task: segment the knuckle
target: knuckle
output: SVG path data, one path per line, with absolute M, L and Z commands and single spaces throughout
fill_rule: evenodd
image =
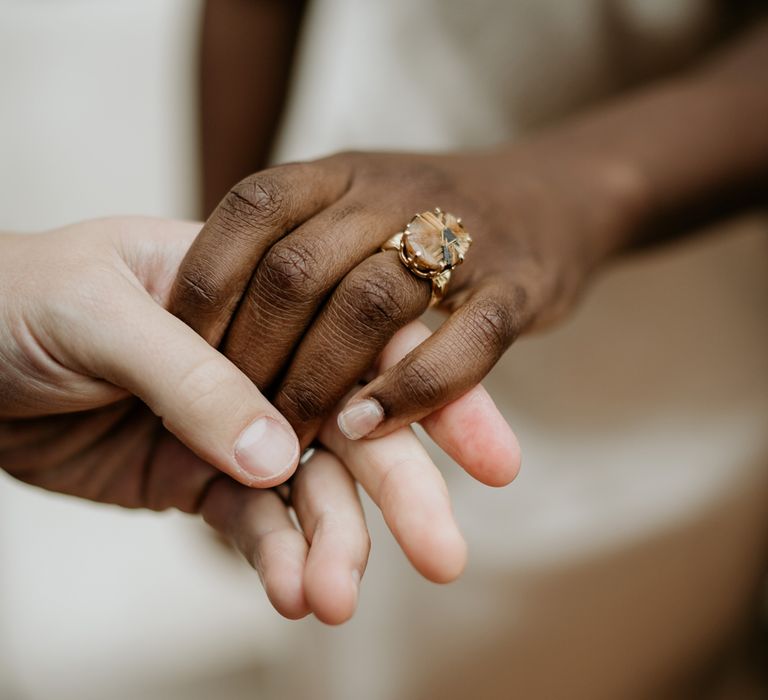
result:
M 432 408 L 439 404 L 450 388 L 445 373 L 441 373 L 439 366 L 426 357 L 417 356 L 406 363 L 402 371 L 400 384 L 403 393 L 408 399 L 410 404 L 418 408 Z
M 279 219 L 288 206 L 285 190 L 280 184 L 277 178 L 267 172 L 262 172 L 248 177 L 236 184 L 228 193 L 222 201 L 220 208 L 224 213 L 239 221 L 246 220 L 250 222 L 258 221 L 273 222 Z
M 232 372 L 230 366 L 216 358 L 209 358 L 187 369 L 182 375 L 175 393 L 177 397 L 181 397 L 187 414 L 206 412 L 210 409 L 218 408 L 221 398 L 226 397 L 238 396 L 242 389 L 239 374 Z
M 327 212 L 329 228 L 350 223 L 357 219 L 354 223 L 359 226 L 359 221 L 365 213 L 370 211 L 371 207 L 360 201 L 348 201 L 343 203 L 338 204 Z
M 327 157 L 321 161 L 332 165 L 351 166 L 355 166 L 361 161 L 369 160 L 369 155 L 362 151 L 353 149 L 347 149 L 335 153 Z
M 383 513 L 391 512 L 398 499 L 402 492 L 402 484 L 407 482 L 397 478 L 398 473 L 402 473 L 402 462 L 390 466 L 383 474 L 376 488 L 376 495 Z
M 329 413 L 337 401 L 339 397 L 330 395 L 315 381 L 300 380 L 288 381 L 281 389 L 275 401 L 276 407 L 291 421 L 295 421 L 301 424 L 306 423 Z
M 357 321 L 372 329 L 389 328 L 395 325 L 399 325 L 406 317 L 407 311 L 403 291 L 399 280 L 396 276 L 381 269 L 379 275 L 375 278 L 358 276 L 351 279 L 346 291 L 346 295 Z
M 306 245 L 287 241 L 276 244 L 265 257 L 262 263 L 262 272 L 263 278 L 269 286 L 279 291 L 279 296 L 283 299 L 294 302 L 304 301 L 307 297 L 322 291 L 322 285 L 317 276 L 322 267 L 314 252 Z
M 177 281 L 176 300 L 182 307 L 190 307 L 197 310 L 218 308 L 222 303 L 221 285 L 215 276 L 212 268 L 207 265 L 193 264 L 183 266 L 179 273 Z
M 501 300 L 488 298 L 486 299 L 478 300 L 471 304 L 467 311 L 468 316 L 466 327 L 480 349 L 505 349 L 514 339 L 517 333 L 517 315 L 514 310 Z

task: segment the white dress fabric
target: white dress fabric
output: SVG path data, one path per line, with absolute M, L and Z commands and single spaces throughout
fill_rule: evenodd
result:
M 369 508 L 374 545 L 358 615 L 342 629 L 282 621 L 270 612 L 250 571 L 212 545 L 186 517 L 129 513 L 40 493 L 5 479 L 0 484 L 0 692 L 2 698 L 223 698 L 407 699 L 412 698 L 657 698 L 707 664 L 737 632 L 760 584 L 768 524 L 768 220 L 755 215 L 732 222 L 694 240 L 625 260 L 600 277 L 569 322 L 544 336 L 520 339 L 486 382 L 522 441 L 525 465 L 516 483 L 500 491 L 478 486 L 437 453 L 471 549 L 468 570 L 459 583 L 441 587 L 420 581 Z M 704 1 L 552 0 L 315 0 L 308 16 L 294 86 L 274 160 L 310 158 L 343 149 L 445 150 L 503 142 L 703 50 L 716 19 Z M 0 229 L 31 229 L 104 213 L 188 214 L 193 198 L 195 4 L 181 0 L 69 1 L 54 4 L 0 2 Z M 117 70 L 122 88 L 103 96 Z M 119 181 L 102 177 L 120 162 Z

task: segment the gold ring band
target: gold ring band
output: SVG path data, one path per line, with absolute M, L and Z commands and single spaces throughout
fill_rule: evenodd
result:
M 402 231 L 392 236 L 382 245 L 381 250 L 397 250 L 401 261 L 408 270 L 417 277 L 430 280 L 432 285 L 432 295 L 430 306 L 440 302 L 445 295 L 451 276 L 452 270 L 463 262 L 472 241 L 471 237 L 464 227 L 461 219 L 436 207 L 433 211 L 423 212 L 415 215 Z

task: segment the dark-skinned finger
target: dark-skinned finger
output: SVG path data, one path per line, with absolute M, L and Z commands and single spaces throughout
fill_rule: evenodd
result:
M 205 224 L 181 264 L 171 295 L 170 310 L 214 346 L 218 345 L 258 263 L 271 245 L 302 223 L 343 196 L 350 184 L 350 169 L 342 158 L 331 158 L 311 163 L 287 164 L 257 173 L 236 184 L 225 197 Z
M 511 482 L 519 471 L 521 459 L 520 446 L 514 433 L 482 384 L 478 384 L 469 391 L 440 409 L 424 417 L 420 422 L 432 440 L 471 476 L 489 486 L 504 486 Z M 421 321 L 414 321 L 399 331 L 381 353 L 376 369 L 381 373 L 396 365 L 402 358 L 433 334 Z
M 275 405 L 296 431 L 302 444 L 306 445 L 316 432 L 321 422 L 364 374 L 397 330 L 422 314 L 429 304 L 430 282 L 415 277 L 402 265 L 396 251 L 385 251 L 368 258 L 345 277 L 305 336 L 298 349 L 274 399 Z
M 225 354 L 258 386 L 266 390 L 285 366 L 317 311 L 332 291 L 351 270 L 378 250 L 386 238 L 394 234 L 404 218 L 395 208 L 368 207 L 348 197 L 320 213 L 274 244 L 260 262 L 228 330 L 224 346 Z
M 400 362 L 375 379 L 351 398 L 339 416 L 340 427 L 350 439 L 382 436 L 397 428 L 419 420 L 463 395 L 482 380 L 530 320 L 531 314 L 526 295 L 503 283 L 494 283 L 481 288 L 450 316 L 437 332 L 404 357 Z

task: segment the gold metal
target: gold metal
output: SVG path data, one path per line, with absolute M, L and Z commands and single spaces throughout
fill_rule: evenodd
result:
M 436 207 L 434 210 L 415 214 L 404 230 L 392 236 L 382 245 L 381 250 L 397 250 L 401 261 L 408 270 L 418 278 L 431 280 L 432 290 L 431 306 L 440 302 L 445 296 L 453 269 L 464 262 L 465 255 L 471 244 L 472 238 L 464 228 L 461 219 Z

